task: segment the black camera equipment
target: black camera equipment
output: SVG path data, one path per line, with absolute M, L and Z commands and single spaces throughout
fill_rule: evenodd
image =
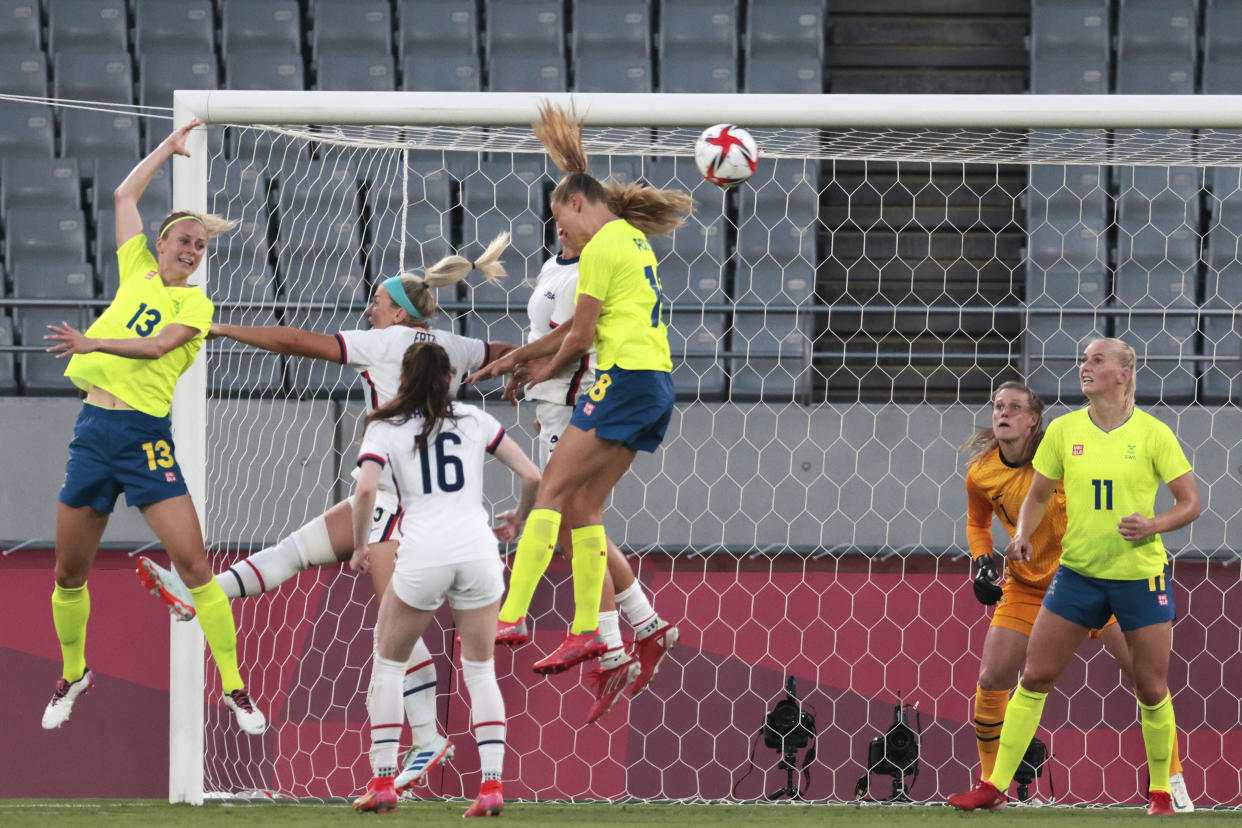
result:
M 870 787 L 870 774 L 887 775 L 892 778 L 892 792 L 883 802 L 910 802 L 909 791 L 919 774 L 919 738 L 921 734 L 921 714 L 917 710 L 917 705 L 901 704 L 899 692 L 899 702 L 894 708 L 894 720 L 885 733 L 870 740 L 867 754 L 866 771 L 857 783 L 855 791 L 856 798 L 861 799 L 867 795 Z M 910 713 L 915 712 L 918 729 L 917 733 L 910 725 Z M 904 781 L 907 776 L 914 777 L 908 787 Z
M 781 753 L 782 757 L 777 766 L 787 772 L 786 786 L 767 795 L 767 800 L 774 800 L 784 796 L 796 800 L 801 798 L 801 791 L 794 783 L 794 775 L 797 771 L 797 751 L 807 748 L 816 735 L 814 715 L 802 707 L 797 697 L 795 677 L 789 675 L 786 682 L 786 697 L 778 701 L 766 716 L 763 732 L 765 746 Z M 815 757 L 815 750 L 812 746 L 803 757 L 802 768 L 805 783 L 810 781 L 807 766 Z
M 1044 767 L 1051 758 L 1044 743 L 1038 737 L 1033 737 L 1013 777 L 1018 786 L 1017 791 L 1017 800 L 1023 803 L 1030 800 L 1029 786 L 1038 778 L 1042 776 Z M 1048 780 L 1051 795 L 1050 799 L 1056 798 L 1050 769 Z

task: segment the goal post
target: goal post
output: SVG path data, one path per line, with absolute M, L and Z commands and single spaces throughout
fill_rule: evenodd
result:
M 361 311 L 377 280 L 459 249 L 476 253 L 500 229 L 514 236 L 502 287 L 472 281 L 440 293 L 441 324 L 482 339 L 517 341 L 534 275 L 556 246 L 545 201 L 557 176 L 530 130 L 539 102 L 573 103 L 584 117 L 592 173 L 690 190 L 699 207 L 685 228 L 657 244 L 678 388 L 678 409 L 661 450 L 638 458 L 604 514 L 609 533 L 629 555 L 658 612 L 682 625 L 681 643 L 648 692 L 622 703 L 599 726 L 581 724 L 591 697 L 585 678 L 534 679 L 529 664 L 559 636 L 573 604 L 568 572 L 555 563 L 532 608 L 536 642 L 495 660 L 509 715 L 506 793 L 519 799 L 755 800 L 785 777 L 754 736 L 791 676 L 804 703 L 817 709 L 820 737 L 806 799 L 848 801 L 873 738 L 889 728 L 898 694 L 923 712 L 922 771 L 913 798 L 933 801 L 968 784 L 977 762 L 970 707 L 988 615 L 969 591 L 960 444 L 986 421 L 988 391 L 1006 379 L 1029 378 L 1056 415 L 1082 402 L 1072 372 L 1084 337 L 1121 335 L 1140 352 L 1139 402 L 1170 424 L 1188 450 L 1204 492 L 1205 516 L 1165 540 L 1175 554 L 1178 611 L 1171 681 L 1191 788 L 1202 802 L 1242 803 L 1242 776 L 1229 760 L 1242 718 L 1218 704 L 1220 670 L 1241 670 L 1242 591 L 1235 574 L 1242 491 L 1234 466 L 1242 448 L 1237 311 L 1242 302 L 1242 96 L 747 95 L 178 91 L 174 124 L 200 117 L 209 127 L 174 164 L 174 205 L 223 213 L 240 227 L 214 243 L 201 275 L 220 317 L 243 324 L 284 324 L 326 332 L 367 325 Z M 303 573 L 274 592 L 234 602 L 241 668 L 272 727 L 257 740 L 236 733 L 196 625 L 173 624 L 169 799 L 200 804 L 206 796 L 345 797 L 367 783 L 365 697 L 374 613 L 368 581 L 331 567 Z M 212 342 L 178 389 L 173 428 L 217 570 L 276 541 L 347 494 L 361 407 L 353 371 Z M 1132 697 L 1099 647 L 1082 649 L 1040 729 L 1054 741 L 1057 793 L 1068 802 L 1135 803 L 1144 762 Z M 428 642 L 438 668 L 441 724 L 458 745 L 458 762 L 432 780 L 433 795 L 464 796 L 478 776 L 448 614 L 441 614 Z M 755 180 L 727 192 L 700 181 L 691 156 L 699 130 L 732 121 L 754 133 L 764 156 Z M 509 408 L 494 385 L 466 391 L 529 447 L 531 411 Z M 488 503 L 503 509 L 517 491 L 502 474 L 488 474 Z M 751 754 L 759 776 L 742 777 Z

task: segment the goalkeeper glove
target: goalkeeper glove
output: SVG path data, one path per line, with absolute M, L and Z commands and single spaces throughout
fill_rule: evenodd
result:
M 977 569 L 973 582 L 973 587 L 975 596 L 979 602 L 985 605 L 994 605 L 1001 599 L 1003 592 L 1002 588 L 996 584 L 1000 577 L 996 569 L 993 556 L 989 553 L 976 558 Z

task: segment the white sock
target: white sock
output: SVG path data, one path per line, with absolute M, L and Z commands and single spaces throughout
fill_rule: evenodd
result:
M 280 584 L 313 565 L 324 565 L 337 562 L 324 517 L 320 515 L 274 545 L 261 550 L 236 564 L 216 577 L 229 599 L 254 595 L 274 589 Z
M 483 781 L 502 780 L 505 748 L 505 706 L 494 671 L 494 660 L 475 662 L 462 658 L 463 678 L 470 696 L 472 726 L 479 754 Z
M 371 743 L 370 758 L 374 776 L 395 776 L 397 768 L 397 757 L 402 723 L 401 708 L 401 684 L 405 664 L 373 654 L 371 683 L 367 701 L 370 720 Z
M 620 631 L 620 623 L 618 611 L 613 611 L 600 611 L 598 615 L 598 631 L 608 648 L 600 659 L 602 669 L 609 669 L 615 667 L 625 659 L 625 653 Z
M 616 594 L 616 602 L 619 609 L 634 630 L 636 637 L 641 638 L 649 635 L 657 629 L 660 621 L 659 617 L 636 579 L 628 588 Z
M 405 713 L 412 732 L 412 747 L 419 748 L 426 746 L 438 735 L 436 723 L 436 695 L 437 683 L 435 666 L 428 648 L 420 638 L 415 644 L 410 657 L 405 666 L 402 685 Z

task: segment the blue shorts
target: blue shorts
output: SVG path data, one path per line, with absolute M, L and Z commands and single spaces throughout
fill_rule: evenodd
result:
M 628 370 L 614 367 L 598 375 L 595 384 L 579 397 L 569 424 L 585 432 L 594 430 L 598 438 L 621 442 L 629 449 L 654 452 L 662 441 L 671 418 L 675 397 L 671 376 L 668 372 L 649 370 Z
M 124 490 L 127 504 L 132 507 L 144 505 L 183 495 L 188 491 L 180 469 L 175 460 L 170 418 L 155 417 L 136 410 L 115 410 L 84 403 L 76 422 L 67 464 L 65 480 L 59 495 L 59 502 L 74 508 L 88 506 L 100 513 L 111 513 L 120 492 Z
M 1122 631 L 1129 631 L 1153 624 L 1174 620 L 1176 616 L 1169 576 L 1169 568 L 1167 563 L 1162 574 L 1141 580 L 1117 580 L 1096 578 L 1085 576 L 1063 566 L 1059 566 L 1045 594 L 1043 607 L 1065 619 L 1090 629 L 1102 629 L 1114 614 Z

